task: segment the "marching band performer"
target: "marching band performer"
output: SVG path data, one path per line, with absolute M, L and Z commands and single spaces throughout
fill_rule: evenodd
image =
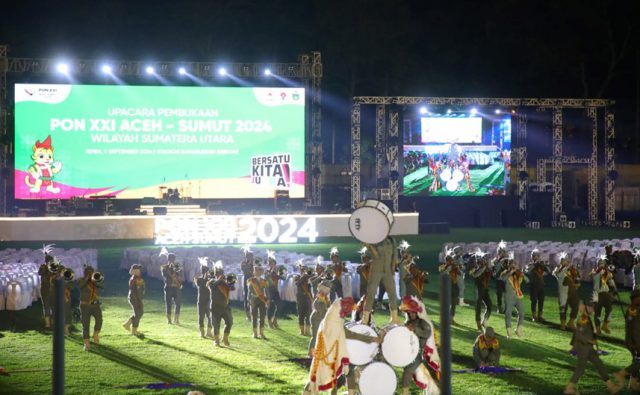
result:
M 640 289 L 640 248 L 636 248 L 633 250 L 634 264 L 634 265 L 632 269 L 633 273 L 633 289 L 636 290 Z
M 255 262 L 253 268 L 253 276 L 247 280 L 248 290 L 248 301 L 250 302 L 253 333 L 253 338 L 260 339 L 258 338 L 267 339 L 264 333 L 264 329 L 266 310 L 269 304 L 268 293 L 268 287 L 267 280 L 263 277 L 264 271 L 263 267 Z
M 567 289 L 567 299 L 563 310 L 561 310 L 561 318 L 566 319 L 567 309 L 569 306 L 571 310 L 570 315 L 570 319 L 567 327 L 571 330 L 575 330 L 575 319 L 577 318 L 580 301 L 578 290 L 580 283 L 579 270 L 572 264 L 566 273 L 566 274 L 563 280 L 563 284 Z M 563 324 L 560 329 L 564 330 Z
M 267 250 L 268 259 L 267 259 L 269 267 L 266 278 L 268 283 L 269 307 L 267 310 L 267 317 L 270 328 L 278 328 L 277 317 L 277 313 L 281 306 L 281 300 L 279 286 L 279 280 L 286 280 L 286 266 L 276 267 L 277 263 L 274 250 Z
M 317 287 L 317 292 L 313 302 L 313 310 L 310 316 L 311 328 L 311 338 L 308 347 L 308 356 L 313 358 L 313 352 L 315 345 L 318 328 L 330 305 L 330 294 L 332 287 L 332 282 L 327 280 L 326 280 L 319 283 Z
M 420 270 L 415 262 L 414 257 L 411 255 L 411 260 L 406 263 L 404 263 L 405 267 L 403 270 L 405 274 L 401 282 L 405 284 L 405 296 L 414 296 L 421 300 L 423 299 L 424 285 L 429 282 L 429 273 L 425 271 Z
M 103 321 L 101 306 L 99 295 L 105 277 L 99 272 L 95 272 L 94 268 L 90 266 L 85 266 L 83 278 L 78 279 L 78 287 L 80 291 L 80 307 L 82 327 L 82 332 L 84 344 L 83 351 L 89 351 L 90 347 L 90 342 L 89 338 L 90 332 L 90 324 L 92 315 L 95 321 L 93 336 L 93 340 L 95 344 L 99 344 L 99 334 L 101 330 Z
M 558 298 L 560 314 L 561 330 L 566 330 L 566 313 L 568 294 L 568 286 L 564 284 L 564 279 L 571 265 L 571 262 L 566 252 L 562 251 L 558 256 L 559 264 L 553 269 L 552 274 L 557 280 L 558 294 Z
M 372 254 L 372 258 L 370 274 L 366 296 L 365 310 L 363 313 L 363 322 L 368 322 L 372 311 L 377 289 L 381 282 L 384 285 L 389 298 L 389 306 L 391 321 L 393 323 L 399 323 L 398 316 L 398 305 L 395 281 L 395 271 L 397 264 L 397 254 L 394 240 L 390 235 L 376 245 L 365 244 L 367 248 Z
M 637 289 L 632 291 L 630 296 L 631 304 L 627 309 L 625 313 L 625 344 L 632 356 L 632 361 L 631 365 L 614 374 L 614 376 L 622 387 L 627 375 L 630 375 L 628 388 L 635 391 L 640 391 L 640 316 L 639 312 L 640 304 L 640 290 Z
M 340 258 L 338 248 L 334 246 L 330 251 L 331 267 L 333 271 L 334 275 L 334 287 L 333 292 L 335 297 L 342 298 L 343 294 L 342 274 L 348 272 L 345 262 L 341 261 Z
M 399 278 L 403 279 L 407 273 L 407 269 L 409 265 L 413 260 L 412 254 L 408 251 L 410 244 L 406 240 L 402 240 L 399 245 L 398 248 L 400 255 L 400 261 L 398 266 L 398 270 Z M 403 281 L 399 281 L 399 290 L 401 298 L 407 295 L 406 285 Z
M 318 256 L 316 260 L 315 271 L 313 276 L 310 280 L 313 295 L 317 295 L 318 290 L 318 286 L 323 280 L 327 279 L 327 275 L 331 274 L 329 269 L 327 272 L 322 264 L 323 260 L 322 256 Z
M 370 275 L 371 262 L 371 258 L 368 253 L 367 247 L 362 247 L 359 251 L 361 258 L 361 265 L 358 266 L 356 270 L 359 276 L 359 297 L 365 296 L 368 284 L 368 279 Z
M 440 370 L 440 361 L 435 340 L 435 331 L 433 325 L 427 315 L 425 306 L 419 299 L 414 296 L 404 296 L 399 309 L 406 314 L 405 326 L 415 333 L 419 341 L 419 353 L 415 360 L 408 365 L 403 369 L 402 382 L 402 395 L 409 395 L 409 385 L 417 369 L 424 364 L 427 369 L 427 383 L 415 382 L 423 389 L 438 385 L 433 379 L 429 370 L 433 372 L 438 378 Z
M 248 298 L 249 291 L 248 281 L 253 275 L 253 267 L 255 262 L 254 255 L 249 245 L 245 245 L 241 248 L 244 254 L 244 258 L 240 265 L 243 275 L 244 279 L 243 284 L 244 306 L 247 321 L 251 321 L 250 308 L 250 302 Z
M 545 275 L 550 274 L 550 270 L 546 261 L 542 261 L 539 250 L 535 249 L 531 253 L 531 262 L 526 266 L 525 271 L 528 275 L 530 280 L 529 284 L 530 286 L 531 310 L 533 321 L 544 322 L 543 312 L 545 295 L 544 289 L 545 285 L 544 280 Z
M 225 277 L 224 273 L 224 269 L 221 261 L 217 261 L 213 270 L 214 277 L 209 279 L 207 282 L 211 297 L 210 305 L 214 334 L 213 332 L 214 344 L 220 347 L 220 329 L 221 319 L 225 323 L 222 343 L 228 347 L 230 346 L 229 339 L 230 331 L 233 324 L 233 319 L 232 312 L 229 305 L 230 292 L 235 289 L 236 277 L 234 274 L 230 274 Z M 254 338 L 257 333 L 254 326 Z
M 492 268 L 491 263 L 487 258 L 487 254 L 478 248 L 474 254 L 475 265 L 470 271 L 470 273 L 475 280 L 477 295 L 475 306 L 475 318 L 478 330 L 482 332 L 486 326 L 492 310 L 492 303 L 489 291 L 489 285 L 492 275 Z M 485 310 L 481 320 L 481 311 L 483 303 Z
M 483 334 L 481 334 L 477 337 L 473 347 L 473 357 L 479 368 L 490 366 L 499 366 L 500 354 L 500 347 L 499 342 L 492 327 L 487 327 Z
M 194 283 L 197 289 L 197 300 L 198 322 L 201 338 L 212 337 L 212 324 L 210 306 L 211 301 L 210 292 L 207 286 L 207 282 L 209 278 L 208 257 L 199 257 L 198 259 L 201 266 L 201 275 L 194 277 Z M 207 321 L 207 330 L 205 335 L 204 323 L 205 317 Z
M 502 239 L 497 248 L 497 256 L 493 260 L 492 264 L 494 272 L 494 276 L 496 277 L 497 313 L 503 313 L 505 309 L 503 302 L 503 296 L 505 292 L 506 288 L 506 283 L 500 278 L 500 274 L 507 268 L 508 264 L 508 253 L 506 244 Z
M 590 275 L 593 280 L 593 300 L 596 304 L 595 309 L 595 322 L 597 335 L 600 336 L 601 332 L 610 333 L 609 324 L 613 304 L 614 296 L 617 292 L 613 273 L 616 268 L 611 265 L 607 265 L 607 260 L 605 254 L 599 256 L 597 268 L 593 269 Z M 604 308 L 604 321 L 601 326 L 600 316 Z
M 440 265 L 439 268 L 440 273 L 448 273 L 451 283 L 451 323 L 456 326 L 455 317 L 456 307 L 459 303 L 459 291 L 458 278 L 460 274 L 459 270 L 459 266 L 454 258 L 453 250 L 447 248 L 445 255 L 445 263 Z
M 454 246 L 453 249 L 454 259 L 458 267 L 458 273 L 457 281 L 459 292 L 459 306 L 469 306 L 464 301 L 465 282 L 466 272 L 466 268 L 464 258 L 463 250 L 461 246 Z
M 294 277 L 294 282 L 296 286 L 296 302 L 299 328 L 300 330 L 299 334 L 303 336 L 311 335 L 310 320 L 311 311 L 313 302 L 313 298 L 311 294 L 310 281 L 313 275 L 313 269 L 305 267 L 301 261 L 299 261 L 298 266 L 301 274 Z M 332 281 L 333 286 L 334 288 L 336 283 Z
M 511 252 L 508 258 L 508 267 L 501 273 L 500 278 L 506 283 L 505 300 L 505 321 L 507 336 L 507 338 L 511 338 L 511 326 L 512 312 L 514 308 L 518 310 L 518 318 L 517 327 L 515 332 L 518 337 L 522 337 L 522 327 L 524 320 L 523 295 L 521 288 L 522 281 L 529 283 L 528 277 L 521 271 Z
M 578 319 L 576 329 L 571 340 L 571 344 L 576 353 L 577 361 L 575 370 L 564 390 L 564 394 L 579 394 L 575 387 L 580 378 L 584 373 L 587 363 L 590 362 L 594 365 L 601 379 L 605 382 L 606 386 L 610 393 L 614 394 L 620 391 L 621 387 L 615 385 L 610 379 L 605 367 L 594 348 L 597 344 L 597 339 L 593 329 L 593 325 L 590 317 L 593 313 L 593 305 L 591 301 L 588 304 L 580 306 L 582 313 L 580 318 Z
M 131 276 L 129 280 L 128 290 L 129 288 L 128 297 L 128 301 L 133 311 L 132 315 L 122 326 L 133 335 L 139 335 L 137 330 L 139 326 L 140 320 L 144 312 L 144 306 L 143 301 L 146 288 L 144 279 L 142 277 L 142 266 L 138 264 L 133 264 L 130 269 L 129 272 Z
M 182 270 L 180 266 L 176 261 L 176 256 L 172 253 L 168 253 L 167 256 L 168 263 L 161 266 L 161 273 L 165 283 L 164 288 L 166 315 L 168 324 L 172 324 L 171 314 L 173 302 L 175 304 L 175 313 L 173 323 L 179 325 L 179 319 L 182 296 Z
M 44 258 L 44 263 L 40 265 L 38 272 L 41 279 L 40 284 L 40 294 L 43 308 L 44 326 L 47 329 L 51 328 L 52 318 L 52 281 L 55 276 L 55 272 L 57 269 L 54 256 L 49 254 L 53 251 L 53 244 L 48 245 L 44 245 L 41 251 L 43 252 Z

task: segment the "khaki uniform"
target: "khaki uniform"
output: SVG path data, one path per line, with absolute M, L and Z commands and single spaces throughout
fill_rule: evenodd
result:
M 563 279 L 563 285 L 567 287 L 567 297 L 565 305 L 561 307 L 560 315 L 562 320 L 566 319 L 568 307 L 571 309 L 570 315 L 570 319 L 574 320 L 577 318 L 580 301 L 580 298 L 578 293 L 578 289 L 580 285 L 579 279 L 577 277 L 577 269 L 574 276 L 573 272 L 570 268 L 566 273 Z
M 199 328 L 204 328 L 204 321 L 206 317 L 207 323 L 207 329 L 212 327 L 211 313 L 210 306 L 211 302 L 210 291 L 207 285 L 207 280 L 203 277 L 196 277 L 195 282 L 197 289 L 197 298 L 198 320 Z
M 101 306 L 99 299 L 99 292 L 102 287 L 95 283 L 91 279 L 83 278 L 78 279 L 78 287 L 80 291 L 80 307 L 83 339 L 89 339 L 90 333 L 90 325 L 91 317 L 93 317 L 95 321 L 94 328 L 94 333 L 100 331 L 102 326 L 103 320 Z
M 489 291 L 489 285 L 492 275 L 491 271 L 488 264 L 480 264 L 471 271 L 471 274 L 474 278 L 477 292 L 477 296 L 475 306 L 475 318 L 477 323 L 486 324 L 491 314 L 492 308 L 492 303 Z M 483 303 L 485 310 L 481 319 L 481 313 Z
M 417 367 L 422 363 L 424 346 L 431 335 L 431 327 L 425 320 L 417 318 L 412 320 L 407 320 L 404 325 L 410 328 L 415 333 L 419 340 L 419 352 L 415 360 L 403 369 L 402 382 L 402 387 L 409 387 L 414 373 Z
M 300 326 L 310 325 L 310 318 L 313 299 L 311 292 L 309 281 L 311 277 L 304 273 L 295 280 L 296 288 L 296 300 L 298 320 L 299 327 Z
M 52 317 L 52 301 L 51 297 L 52 291 L 52 286 L 51 282 L 54 276 L 49 270 L 48 266 L 46 264 L 42 264 L 39 268 L 38 273 L 41 279 L 40 288 L 40 294 L 42 302 L 43 312 L 44 317 Z
M 131 319 L 133 328 L 138 328 L 140 320 L 144 312 L 143 304 L 143 300 L 146 288 L 144 279 L 141 277 L 131 276 L 129 283 L 128 301 L 132 308 L 133 312 Z
M 161 272 L 165 282 L 164 290 L 166 314 L 170 317 L 173 303 L 175 303 L 175 316 L 179 316 L 180 312 L 182 295 L 182 278 L 181 274 L 177 273 L 167 265 L 162 265 Z
M 207 284 L 211 295 L 211 300 L 210 305 L 214 332 L 214 336 L 219 336 L 221 320 L 224 320 L 224 334 L 229 334 L 233 323 L 233 318 L 231 310 L 229 306 L 230 288 L 227 284 L 223 275 L 223 277 L 213 280 L 209 280 Z
M 473 357 L 479 368 L 481 365 L 490 366 L 499 366 L 500 354 L 499 342 L 497 338 L 490 339 L 485 337 L 485 335 L 479 335 L 476 340 L 473 346 Z
M 268 272 L 266 277 L 268 284 L 269 306 L 267 310 L 267 318 L 271 323 L 275 319 L 279 309 L 281 305 L 281 301 L 279 289 L 279 280 L 281 279 L 278 274 L 277 269 L 274 268 Z
M 632 362 L 630 366 L 625 369 L 629 372 L 630 376 L 637 379 L 640 378 L 640 312 L 638 308 L 630 305 L 625 312 L 625 344 L 632 355 Z
M 583 314 L 577 321 L 576 329 L 571 340 L 572 345 L 577 354 L 577 362 L 575 370 L 570 380 L 575 385 L 584 373 L 586 366 L 589 361 L 593 364 L 602 380 L 607 381 L 609 377 L 604 365 L 600 359 L 594 347 L 596 342 L 593 325 L 589 316 Z
M 250 304 L 252 323 L 252 327 L 255 329 L 259 327 L 260 329 L 264 328 L 266 312 L 266 306 L 268 302 L 268 282 L 262 277 L 252 277 L 247 281 L 248 293 L 248 300 Z
M 543 316 L 543 312 L 545 296 L 544 288 L 545 288 L 544 276 L 550 273 L 548 266 L 542 261 L 538 260 L 539 261 L 532 261 L 528 266 L 528 273 L 530 281 L 530 288 L 531 308 L 532 316 L 537 317 Z
M 313 310 L 310 316 L 311 327 L 312 331 L 311 336 L 308 347 L 308 352 L 315 348 L 315 343 L 319 326 L 325 315 L 331 303 L 328 295 L 317 294 L 313 302 Z
M 386 290 L 389 298 L 389 307 L 391 311 L 397 311 L 398 305 L 396 287 L 394 278 L 397 261 L 396 247 L 393 238 L 389 237 L 374 246 L 375 254 L 372 250 L 371 266 L 366 295 L 365 310 L 372 311 L 377 289 L 382 282 Z

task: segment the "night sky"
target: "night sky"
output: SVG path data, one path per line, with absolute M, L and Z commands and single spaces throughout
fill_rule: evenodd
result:
M 336 128 L 341 136 L 349 136 L 349 99 L 354 95 L 389 95 L 499 97 L 602 97 L 616 100 L 617 133 L 629 148 L 638 147 L 640 79 L 640 1 L 597 1 L 575 0 L 549 1 L 390 1 L 277 0 L 193 1 L 20 1 L 3 2 L 0 18 L 0 42 L 10 45 L 10 57 L 67 57 L 168 61 L 294 62 L 299 54 L 318 50 L 323 56 L 324 129 Z

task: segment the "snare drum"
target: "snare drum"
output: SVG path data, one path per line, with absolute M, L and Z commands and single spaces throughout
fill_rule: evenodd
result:
M 381 329 L 381 335 L 383 336 L 382 349 L 382 353 L 386 361 L 393 366 L 398 367 L 405 367 L 415 360 L 420 351 L 419 339 L 411 330 L 404 326 L 400 325 L 390 324 Z
M 349 357 L 349 363 L 356 365 L 365 365 L 371 362 L 375 356 L 379 353 L 379 346 L 376 342 L 368 343 L 353 339 L 346 339 L 346 346 Z M 377 334 L 374 329 L 366 325 L 353 322 L 345 324 L 345 328 L 346 328 L 355 333 L 369 335 L 367 336 L 377 337 Z
M 393 369 L 385 363 L 381 362 L 374 362 L 364 366 L 357 367 L 355 371 L 356 379 L 358 382 L 359 391 L 361 395 L 390 395 L 394 394 L 397 387 L 397 378 Z
M 349 219 L 348 224 L 351 234 L 357 239 L 362 242 L 372 244 L 376 244 L 384 240 L 389 234 L 394 222 L 394 216 L 388 206 L 381 202 L 376 200 L 365 200 L 354 210 Z

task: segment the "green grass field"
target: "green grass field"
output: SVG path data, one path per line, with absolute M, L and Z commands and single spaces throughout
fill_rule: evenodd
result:
M 83 352 L 79 324 L 66 343 L 66 391 L 70 394 L 134 394 L 155 392 L 141 388 L 144 384 L 162 382 L 189 382 L 207 394 L 299 394 L 308 374 L 305 358 L 308 338 L 299 336 L 295 316 L 280 321 L 282 330 L 266 330 L 267 341 L 251 339 L 251 328 L 239 308 L 234 309 L 234 325 L 231 336 L 232 348 L 215 348 L 210 340 L 200 340 L 197 325 L 194 291 L 189 286 L 185 292 L 180 326 L 168 325 L 164 322 L 161 281 L 148 279 L 145 313 L 140 326 L 143 338 L 129 336 L 120 325 L 131 314 L 126 299 L 126 271 L 118 269 L 124 248 L 134 246 L 146 247 L 144 242 L 102 242 L 98 244 L 100 269 L 107 276 L 103 301 L 105 319 L 101 344 L 88 353 Z M 545 315 L 550 324 L 543 325 L 527 321 L 524 328 L 525 338 L 508 340 L 504 336 L 504 317 L 495 313 L 489 321 L 500 336 L 503 366 L 523 368 L 523 372 L 496 375 L 454 374 L 452 379 L 454 394 L 560 394 L 573 370 L 575 360 L 568 353 L 571 334 L 557 329 L 558 311 L 554 280 L 549 278 Z M 8 376 L 0 376 L 0 394 L 44 394 L 50 392 L 52 335 L 41 330 L 40 303 L 11 317 L 7 312 L 0 312 L 0 364 L 10 372 L 22 369 L 42 369 L 35 372 L 17 372 Z M 555 240 L 572 241 L 597 238 L 621 238 L 634 236 L 634 232 L 621 230 L 547 230 L 533 231 L 522 229 L 458 229 L 447 235 L 430 235 L 407 237 L 413 253 L 421 256 L 421 264 L 434 275 L 437 271 L 436 254 L 445 241 L 531 240 Z M 461 325 L 453 328 L 453 369 L 472 368 L 471 346 L 476 336 L 473 308 L 458 308 L 456 319 Z M 623 331 L 620 308 L 614 305 L 611 337 L 603 338 L 599 346 L 611 354 L 602 358 L 611 373 L 629 364 L 629 355 L 622 343 Z M 332 245 L 338 245 L 344 259 L 356 259 L 358 245 L 346 239 L 334 239 L 311 245 L 279 245 L 276 249 L 295 250 L 312 254 L 326 254 Z M 578 386 L 583 394 L 605 394 L 603 384 L 590 366 Z M 437 327 L 439 321 L 437 283 L 435 278 L 427 287 L 425 302 Z M 474 286 L 468 279 L 465 296 L 468 302 L 474 299 Z M 60 247 L 88 247 L 96 243 L 59 243 Z M 156 391 L 161 394 L 185 394 L 185 389 Z M 34 243 L 13 243 L 11 247 L 39 247 Z M 386 313 L 378 312 L 377 322 L 383 321 Z M 628 292 L 624 292 L 621 299 L 628 302 Z M 525 295 L 529 320 L 528 299 Z M 415 386 L 412 393 L 419 393 Z

